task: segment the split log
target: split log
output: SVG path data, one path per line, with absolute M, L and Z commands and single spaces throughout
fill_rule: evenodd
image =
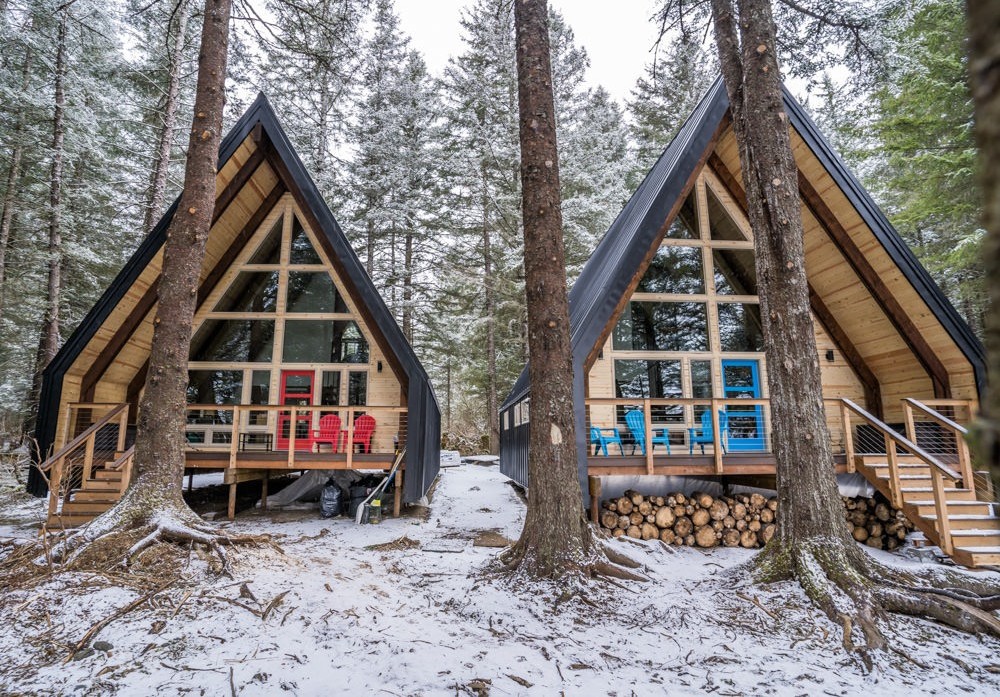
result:
M 658 509 L 655 515 L 655 523 L 660 529 L 673 527 L 676 517 L 672 509 L 665 506 Z
M 709 508 L 709 513 L 712 520 L 717 521 L 725 519 L 729 514 L 729 505 L 724 501 L 720 499 L 713 502 Z
M 709 509 L 712 505 L 714 501 L 712 496 L 703 492 L 695 492 L 692 496 L 694 503 L 704 509 Z
M 674 531 L 677 536 L 681 537 L 685 537 L 691 533 L 693 529 L 693 525 L 691 519 L 685 516 L 682 516 L 677 519 L 674 524 Z
M 600 523 L 604 528 L 613 529 L 617 527 L 618 517 L 616 513 L 612 511 L 604 511 L 600 517 Z
M 637 539 L 641 539 L 641 529 L 636 525 L 632 525 L 627 529 L 626 534 L 630 537 Z
M 708 548 L 716 546 L 718 539 L 716 530 L 709 525 L 704 525 L 697 528 L 695 532 L 695 540 L 698 546 L 704 548 Z
M 647 516 L 651 514 L 653 510 L 653 504 L 646 500 L 642 500 L 638 505 L 638 510 L 643 516 Z
M 659 537 L 659 530 L 653 523 L 644 523 L 641 527 L 641 539 L 645 540 L 656 539 Z
M 740 536 L 740 545 L 745 548 L 756 548 L 758 541 L 756 533 L 750 530 L 745 530 Z
M 693 525 L 697 528 L 707 525 L 711 519 L 710 516 L 710 512 L 704 508 L 699 508 L 692 512 L 691 518 Z
M 617 511 L 623 515 L 627 515 L 631 513 L 634 507 L 630 499 L 626 497 L 620 497 L 617 502 Z
M 722 542 L 725 547 L 734 547 L 739 546 L 740 540 L 740 532 L 734 529 L 729 529 L 722 535 Z
M 762 543 L 766 545 L 771 538 L 773 537 L 776 530 L 776 524 L 769 524 L 760 532 L 759 538 Z

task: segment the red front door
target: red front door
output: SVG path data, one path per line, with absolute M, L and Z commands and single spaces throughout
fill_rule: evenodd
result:
M 281 372 L 280 391 L 279 396 L 281 405 L 309 406 L 313 404 L 314 386 L 314 380 L 315 376 L 313 371 L 295 371 L 289 370 Z M 304 450 L 308 451 L 312 449 L 312 412 L 302 412 L 296 414 L 294 427 L 295 431 L 295 451 Z M 279 412 L 278 423 L 277 443 L 276 450 L 287 450 L 290 446 L 292 422 L 291 412 Z

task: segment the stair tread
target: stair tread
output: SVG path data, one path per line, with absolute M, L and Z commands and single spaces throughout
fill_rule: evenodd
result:
M 932 487 L 901 487 L 901 492 L 908 493 L 930 492 L 934 491 Z M 972 492 L 972 490 L 967 488 L 950 488 L 949 486 L 948 491 L 955 492 Z
M 1000 518 L 992 515 L 957 514 L 947 516 L 949 520 L 991 520 L 1000 523 Z M 935 514 L 921 515 L 921 517 L 932 520 L 937 520 L 937 515 Z
M 996 528 L 994 529 L 955 529 L 951 530 L 951 534 L 954 538 L 958 536 L 973 537 L 1000 536 L 1000 528 Z
M 971 501 L 965 500 L 958 500 L 956 501 L 948 501 L 948 506 L 987 506 L 992 505 L 988 502 L 975 500 Z M 906 501 L 905 503 L 909 505 L 920 506 L 930 506 L 936 504 L 932 498 L 924 500 Z
M 1000 546 L 983 546 L 979 547 L 956 547 L 955 552 L 962 552 L 973 555 L 996 554 L 1000 554 Z

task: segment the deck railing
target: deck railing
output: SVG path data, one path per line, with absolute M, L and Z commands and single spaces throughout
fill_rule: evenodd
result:
M 288 468 L 295 468 L 296 456 L 304 452 L 336 452 L 345 455 L 347 468 L 352 468 L 356 453 L 356 446 L 362 442 L 356 437 L 358 416 L 369 415 L 375 419 L 375 428 L 370 441 L 369 453 L 392 454 L 405 447 L 407 439 L 407 408 L 378 406 L 282 405 L 236 405 L 188 404 L 188 450 L 199 452 L 229 452 L 229 467 L 235 467 L 240 452 L 259 450 L 287 452 L 286 463 Z M 341 433 L 334 448 L 324 439 L 315 437 L 320 430 L 320 419 L 327 414 L 335 414 L 341 419 Z
M 38 466 L 39 471 L 47 478 L 50 493 L 48 514 L 50 518 L 55 515 L 61 501 L 67 501 L 72 491 L 93 478 L 97 469 L 104 467 L 104 462 L 112 462 L 119 467 L 127 464 L 120 459 L 126 454 L 126 439 L 129 404 L 82 403 L 69 405 L 66 416 L 65 445 Z M 71 438 L 67 435 L 74 431 L 79 431 Z

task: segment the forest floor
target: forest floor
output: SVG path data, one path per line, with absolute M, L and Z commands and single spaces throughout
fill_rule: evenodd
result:
M 77 695 L 321 695 L 582 695 L 717 694 L 826 695 L 1000 694 L 1000 641 L 965 635 L 920 620 L 893 618 L 890 635 L 899 651 L 880 658 L 870 674 L 841 647 L 841 630 L 812 607 L 796 584 L 785 583 L 764 587 L 750 585 L 740 566 L 757 552 L 740 549 L 665 548 L 656 541 L 615 544 L 645 565 L 650 583 L 589 583 L 586 597 L 559 602 L 560 588 L 509 580 L 490 571 L 499 549 L 474 545 L 475 538 L 517 537 L 524 518 L 524 503 L 495 466 L 466 465 L 443 470 L 429 510 L 363 527 L 345 518 L 323 520 L 316 511 L 250 512 L 237 516 L 233 531 L 274 535 L 279 546 L 232 551 L 233 578 L 212 575 L 204 558 L 194 553 L 176 570 L 142 587 L 122 581 L 121 574 L 63 573 L 0 591 L 0 694 Z M 0 555 L 36 533 L 44 503 L 9 491 L 0 497 Z M 81 652 L 72 650 L 92 627 L 148 593 L 152 597 L 104 626 Z M 900 566 L 918 563 L 878 551 L 879 560 Z

